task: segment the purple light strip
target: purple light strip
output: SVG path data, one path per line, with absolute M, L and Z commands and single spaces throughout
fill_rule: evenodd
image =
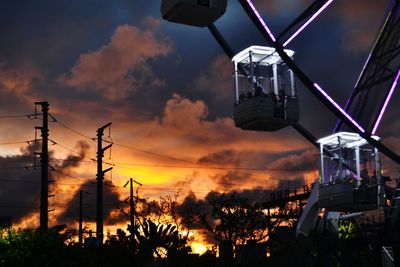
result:
M 284 42 L 283 47 L 285 47 L 301 32 L 321 13 L 335 0 L 330 0 L 324 4 L 314 15 L 310 17 L 308 21 L 301 26 L 291 37 Z
M 323 94 L 325 98 L 335 106 L 345 117 L 351 121 L 353 125 L 357 127 L 360 131 L 364 133 L 365 131 L 352 117 L 335 102 L 320 86 L 316 83 L 314 83 L 314 86 L 319 92 Z
M 391 88 L 387 97 L 381 110 L 377 120 L 374 126 L 372 133 L 374 136 L 380 123 L 382 119 L 387 107 L 390 100 L 391 99 L 400 77 L 400 70 L 399 70 L 397 75 Z
M 258 19 L 261 23 L 264 28 L 270 37 L 273 41 L 274 42 L 276 42 L 276 40 L 273 34 L 264 21 L 253 4 L 251 0 L 246 0 L 249 5 Z

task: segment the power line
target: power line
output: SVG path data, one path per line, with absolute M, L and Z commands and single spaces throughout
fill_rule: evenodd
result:
M 64 159 L 60 158 L 56 158 L 52 157 L 50 160 L 62 161 L 67 162 L 85 163 L 90 163 L 94 164 L 98 162 L 94 160 L 87 160 L 71 159 L 66 158 Z
M 36 141 L 34 140 L 29 140 L 25 141 L 18 141 L 8 142 L 0 143 L 0 145 L 9 145 L 18 144 L 27 143 L 29 145 L 30 143 Z
M 14 166 L 12 167 L 0 167 L 0 170 L 6 170 L 21 169 L 28 169 L 30 167 L 34 167 L 32 166 Z
M 25 205 L 21 204 L 23 205 L 7 204 L 0 204 L 0 207 L 5 208 L 11 208 L 28 209 L 37 209 L 41 208 L 39 206 Z
M 16 204 L 12 203 L 2 204 L 0 202 L 0 207 L 11 208 L 17 208 L 34 209 L 38 209 L 40 208 L 39 203 L 26 203 Z M 60 208 L 66 208 L 70 206 L 66 204 L 68 203 L 63 203 L 65 204 L 54 204 L 50 205 L 51 207 Z
M 53 122 L 55 122 L 61 126 L 81 136 L 86 138 L 87 139 L 91 139 L 89 140 L 95 141 L 95 138 L 93 138 L 87 135 L 76 130 L 75 130 L 64 123 L 60 122 L 59 120 L 54 117 L 54 116 L 55 115 L 49 114 L 53 120 Z
M 31 117 L 36 116 L 41 114 L 17 114 L 15 115 L 6 115 L 0 116 L 0 119 L 15 118 L 26 117 L 30 119 Z
M 53 167 L 52 168 L 54 171 L 66 176 L 71 178 L 85 182 L 90 181 L 90 180 L 80 178 L 69 174 L 65 173 L 64 172 L 57 169 Z
M 35 184 L 39 184 L 41 182 L 39 181 L 26 180 L 10 179 L 4 178 L 0 178 L 0 182 L 8 182 L 23 183 Z
M 0 178 L 0 182 L 4 182 L 21 183 L 36 184 L 40 184 L 40 181 L 28 180 L 10 179 L 4 178 Z M 53 184 L 60 185 L 75 186 L 79 186 L 84 185 L 81 183 L 71 183 L 55 182 L 50 183 Z M 84 184 L 85 187 L 86 186 L 95 186 L 95 184 Z M 91 180 L 86 180 L 89 181 Z
M 82 157 L 85 158 L 89 159 L 94 162 L 97 162 L 96 159 L 88 157 L 84 154 L 80 152 L 74 150 L 63 145 L 56 141 L 52 140 L 49 140 L 55 145 L 59 146 L 64 149 L 69 151 Z
M 162 157 L 186 163 L 197 165 L 197 164 L 186 160 L 177 158 L 172 156 L 167 155 L 154 152 L 152 152 L 136 148 L 134 148 L 134 147 L 122 144 L 113 142 L 106 140 L 102 140 L 105 142 L 114 144 L 116 146 L 122 147 L 133 150 L 138 152 L 145 153 L 150 155 Z

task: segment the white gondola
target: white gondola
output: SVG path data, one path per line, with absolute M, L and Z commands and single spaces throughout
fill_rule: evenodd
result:
M 382 205 L 384 198 L 384 182 L 381 173 L 381 169 L 380 152 L 369 145 L 366 140 L 355 133 L 344 132 L 340 132 L 317 140 L 321 150 L 320 166 L 321 181 L 319 191 L 319 207 L 330 211 L 349 212 L 355 212 L 372 210 Z M 334 156 L 328 156 L 323 153 L 324 149 L 329 151 Z M 378 136 L 373 136 L 374 139 L 379 140 Z
M 194 26 L 200 27 L 204 27 L 214 22 L 225 13 L 227 5 L 227 0 L 162 0 L 161 6 L 161 10 L 162 18 L 172 22 L 174 22 Z
M 274 48 L 261 46 L 252 46 L 238 53 L 232 60 L 234 64 L 234 118 L 235 126 L 245 130 L 268 131 L 275 131 L 288 126 L 298 121 L 299 117 L 299 107 L 297 94 L 293 72 L 286 65 L 276 52 Z M 290 50 L 285 50 L 289 57 L 293 58 L 294 51 Z

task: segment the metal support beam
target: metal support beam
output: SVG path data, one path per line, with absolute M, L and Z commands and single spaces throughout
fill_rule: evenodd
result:
M 369 133 L 375 134 L 377 128 L 385 110 L 385 103 L 389 101 L 394 88 L 386 88 L 388 83 L 387 78 L 382 78 L 389 75 L 389 80 L 391 80 L 392 84 L 396 83 L 399 68 L 398 64 L 389 63 L 393 60 L 399 60 L 398 55 L 400 49 L 397 45 L 400 32 L 398 12 L 400 5 L 399 0 L 391 3 L 391 8 L 369 55 L 359 77 L 345 106 L 346 112 L 352 112 L 355 117 L 358 121 L 365 116 L 364 120 L 371 121 L 366 126 Z M 387 92 L 382 103 L 373 97 L 373 101 L 374 105 L 379 105 L 381 113 L 377 114 L 371 114 L 367 112 L 363 112 L 367 102 L 369 90 L 383 92 Z M 342 126 L 342 121 L 338 119 L 334 132 L 341 130 Z M 392 68 L 397 66 L 397 69 Z
M 355 149 L 356 166 L 356 187 L 358 188 L 361 184 L 361 178 L 360 161 L 360 147 L 357 146 Z

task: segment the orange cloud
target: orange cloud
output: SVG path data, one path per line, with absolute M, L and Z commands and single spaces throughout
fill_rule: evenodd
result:
M 178 153 L 182 153 L 182 151 L 192 159 L 196 161 L 201 157 L 215 151 L 223 150 L 236 149 L 243 151 L 249 150 L 254 152 L 259 151 L 283 152 L 283 151 L 303 149 L 306 144 L 305 142 L 300 142 L 287 131 L 281 131 L 279 136 L 274 133 L 263 132 L 245 131 L 235 128 L 232 118 L 226 117 L 216 118 L 214 121 L 207 118 L 208 112 L 208 108 L 204 102 L 199 100 L 193 101 L 174 93 L 172 99 L 168 100 L 164 109 L 163 115 L 150 122 L 145 122 L 131 126 L 133 131 L 138 132 L 137 138 L 141 139 L 143 143 L 149 144 L 150 149 L 154 148 L 157 151 L 169 151 L 173 153 L 179 148 Z
M 24 100 L 27 102 L 32 101 L 34 93 L 33 91 L 34 83 L 38 81 L 42 81 L 44 79 L 37 69 L 32 66 L 21 66 L 18 68 L 8 68 L 5 62 L 0 62 L 0 90 L 6 93 L 11 94 Z
M 319 157 L 318 151 L 315 149 L 310 149 L 300 153 L 296 153 L 282 157 L 272 162 L 271 161 L 270 167 L 280 169 L 278 168 L 285 169 L 285 168 L 292 169 L 311 169 L 316 168 L 316 167 Z
M 66 85 L 77 88 L 81 90 L 98 90 L 107 100 L 116 100 L 121 99 L 134 92 L 142 86 L 159 88 L 164 82 L 156 77 L 147 62 L 147 60 L 156 58 L 168 55 L 172 50 L 172 44 L 169 39 L 158 32 L 158 26 L 154 21 L 147 17 L 146 21 L 154 26 L 147 30 L 142 30 L 134 26 L 124 25 L 118 27 L 115 31 L 111 39 L 110 43 L 96 51 L 87 53 L 80 56 L 77 62 L 72 68 L 69 73 L 62 76 L 59 80 Z

